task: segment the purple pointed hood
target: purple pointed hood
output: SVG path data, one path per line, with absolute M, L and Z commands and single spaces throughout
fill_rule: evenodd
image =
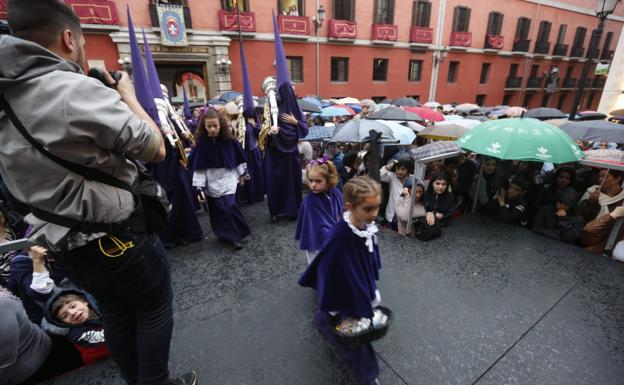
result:
M 285 84 L 291 84 L 288 68 L 282 41 L 278 26 L 277 20 L 275 15 L 273 12 L 274 39 L 275 41 L 275 51 L 276 73 L 276 82 L 278 88 Z
M 242 36 L 239 36 L 240 42 L 241 67 L 243 86 L 243 113 L 245 117 L 254 117 L 255 115 L 253 99 L 250 82 L 247 69 L 246 58 L 244 49 L 243 44 Z
M 143 108 L 155 122 L 159 122 L 157 110 L 151 91 L 144 67 L 141 52 L 136 37 L 129 6 L 127 6 L 127 11 L 130 47 L 131 53 L 132 74 L 136 96 L 139 102 Z
M 148 43 L 146 37 L 144 29 L 142 31 L 143 35 L 144 47 L 146 63 L 147 75 L 150 89 L 154 98 L 165 99 L 161 88 L 161 84 L 155 66 Z
M 191 119 L 192 117 L 192 115 L 189 101 L 184 87 L 182 87 L 183 95 L 183 109 L 184 115 L 186 119 Z

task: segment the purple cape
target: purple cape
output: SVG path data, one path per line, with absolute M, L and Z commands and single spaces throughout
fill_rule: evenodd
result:
M 261 128 L 260 126 L 260 122 L 256 122 L 256 124 L 252 125 L 245 119 L 246 128 L 245 135 L 245 150 L 248 151 L 255 150 L 258 146 L 258 139 Z
M 270 146 L 276 146 L 279 151 L 288 153 L 298 151 L 297 145 L 300 138 L 304 138 L 308 133 L 308 129 L 304 118 L 291 85 L 285 84 L 278 88 L 277 102 L 279 112 L 278 117 L 279 123 L 279 134 L 272 136 L 268 136 L 268 142 Z M 279 119 L 282 113 L 288 113 L 293 115 L 300 123 L 296 125 L 288 124 Z
M 377 245 L 374 246 L 374 252 L 369 252 L 365 243 L 365 239 L 355 235 L 344 220 L 335 225 L 328 235 L 327 241 L 317 256 L 300 278 L 299 285 L 316 289 L 319 299 L 319 308 L 323 311 L 337 311 L 347 316 L 372 318 L 373 314 L 371 302 L 375 298 L 376 282 L 379 278 L 379 270 L 381 266 L 379 250 Z
M 299 248 L 303 250 L 317 251 L 321 249 L 325 241 L 330 230 L 342 219 L 343 207 L 343 199 L 342 194 L 337 188 L 333 188 L 325 193 L 316 194 L 311 192 L 305 198 L 299 212 L 297 225 L 295 239 L 299 241 Z
M 189 157 L 190 170 L 204 170 L 214 168 L 221 168 L 234 169 L 239 165 L 246 162 L 246 157 L 239 143 L 233 139 L 227 140 L 223 140 L 219 138 L 211 138 L 207 136 L 202 136 L 197 142 L 196 146 L 192 151 Z

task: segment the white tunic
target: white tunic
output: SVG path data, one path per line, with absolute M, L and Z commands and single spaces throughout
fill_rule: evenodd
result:
M 239 177 L 245 174 L 247 167 L 246 163 L 242 163 L 234 169 L 220 168 L 214 168 L 203 170 L 197 170 L 193 173 L 192 186 L 205 189 L 209 197 L 214 198 L 218 198 L 226 195 L 235 194 L 239 180 Z

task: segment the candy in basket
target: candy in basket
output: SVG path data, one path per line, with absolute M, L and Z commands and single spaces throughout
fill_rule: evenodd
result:
M 381 338 L 385 336 L 392 320 L 392 311 L 385 307 L 380 306 L 374 309 L 372 318 L 347 318 L 340 320 L 336 320 L 333 330 L 335 334 L 346 346 L 354 348 L 364 345 Z

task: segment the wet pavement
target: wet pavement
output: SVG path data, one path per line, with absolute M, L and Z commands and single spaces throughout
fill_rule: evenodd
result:
M 499 224 L 483 218 L 469 216 L 460 219 L 444 230 L 441 238 L 426 243 L 404 238 L 384 229 L 380 236 L 382 263 L 380 287 L 383 304 L 394 310 L 395 321 L 386 337 L 374 344 L 380 359 L 382 385 L 418 384 L 505 385 L 548 384 L 622 385 L 624 377 L 624 264 L 587 253 L 579 248 L 546 239 L 519 228 Z M 217 241 L 210 231 L 207 214 L 200 217 L 207 234 L 205 241 L 171 250 L 175 303 L 175 320 L 170 369 L 175 375 L 196 368 L 200 385 L 224 384 L 233 385 L 316 385 L 325 384 L 350 385 L 354 383 L 329 346 L 313 328 L 312 317 L 316 301 L 313 291 L 297 286 L 297 278 L 306 266 L 305 255 L 298 251 L 294 239 L 295 222 L 271 225 L 265 203 L 243 208 L 254 233 L 243 251 L 234 251 Z M 104 361 L 55 380 L 53 384 L 110 385 L 123 383 L 113 363 Z

